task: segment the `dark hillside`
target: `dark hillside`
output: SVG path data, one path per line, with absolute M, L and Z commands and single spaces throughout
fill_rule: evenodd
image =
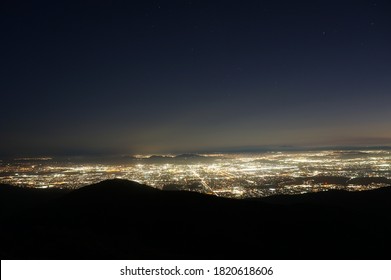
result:
M 2 207 L 1 220 L 2 236 L 0 250 L 2 259 L 190 259 L 373 259 L 390 258 L 391 244 L 389 237 L 391 233 L 391 191 L 390 187 L 364 192 L 335 191 L 300 195 L 271 197 L 254 200 L 237 200 L 181 191 L 162 191 L 134 182 L 122 180 L 110 180 L 69 192 L 57 192 L 49 193 L 44 190 L 33 190 L 34 195 L 27 194 L 32 190 L 8 186 L 1 186 L 2 203 L 7 200 L 8 206 Z M 10 208 L 15 209 L 23 204 L 26 211 L 11 212 Z M 44 197 L 38 202 L 35 195 Z M 34 199 L 34 203 L 26 202 L 29 198 Z

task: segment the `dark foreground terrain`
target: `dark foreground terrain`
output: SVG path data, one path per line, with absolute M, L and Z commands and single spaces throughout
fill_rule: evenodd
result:
M 391 187 L 363 192 L 334 191 L 296 196 L 279 196 L 253 200 L 234 200 L 188 192 L 161 191 L 133 182 L 122 180 L 109 180 L 73 191 L 25 189 L 6 185 L 0 185 L 1 212 L 0 216 L 1 230 L 0 259 L 391 259 Z

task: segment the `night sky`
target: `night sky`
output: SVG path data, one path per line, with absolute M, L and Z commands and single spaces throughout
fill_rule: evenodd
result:
M 245 147 L 280 146 L 391 145 L 391 1 L 244 1 L 78 1 L 73 4 L 69 1 L 32 2 L 6 1 L 0 3 L 1 57 L 0 102 L 1 106 L 0 135 L 0 154 L 36 154 L 155 153 L 233 150 Z

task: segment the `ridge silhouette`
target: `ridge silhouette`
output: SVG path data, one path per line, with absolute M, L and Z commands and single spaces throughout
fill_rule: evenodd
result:
M 391 224 L 390 211 L 391 187 L 359 192 L 335 191 L 289 196 L 278 196 L 244 200 L 230 199 L 186 191 L 163 191 L 131 181 L 116 179 L 101 182 L 75 190 L 35 190 L 0 184 L 1 213 L 0 218 L 2 234 L 0 252 L 2 259 L 377 259 L 390 258 L 391 244 Z

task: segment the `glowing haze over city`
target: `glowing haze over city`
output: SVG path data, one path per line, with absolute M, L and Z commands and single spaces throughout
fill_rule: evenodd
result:
M 101 159 L 96 163 L 83 159 L 30 158 L 19 158 L 6 161 L 0 163 L 0 182 L 35 188 L 76 188 L 108 179 L 119 178 L 127 179 L 166 190 L 182 190 L 195 191 L 220 196 L 242 198 L 267 196 L 277 194 L 297 194 L 309 192 L 316 192 L 334 189 L 357 191 L 377 188 L 391 184 L 391 150 L 330 150 L 326 151 L 287 151 L 258 153 L 218 154 L 206 154 L 200 155 L 192 154 L 157 156 L 145 156 L 122 157 L 119 163 Z

